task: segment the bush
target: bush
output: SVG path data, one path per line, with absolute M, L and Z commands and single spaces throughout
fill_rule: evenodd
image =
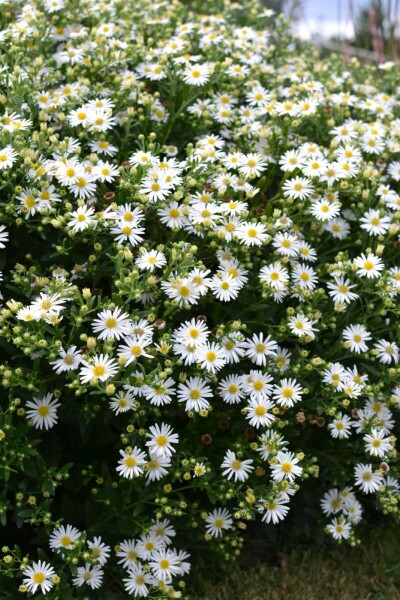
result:
M 293 40 L 283 19 L 249 1 L 235 3 L 66 0 L 4 1 L 0 17 L 1 83 L 0 110 L 1 232 L 4 304 L 1 313 L 1 460 L 2 597 L 15 598 L 16 591 L 44 594 L 49 598 L 100 598 L 185 596 L 183 576 L 211 552 L 222 561 L 236 558 L 246 540 L 246 529 L 252 520 L 269 536 L 286 517 L 291 530 L 315 532 L 317 526 L 339 541 L 358 542 L 356 525 L 374 509 L 397 516 L 399 493 L 395 424 L 400 400 L 398 335 L 400 130 L 398 72 L 392 64 L 364 68 L 354 60 L 345 66 L 337 56 L 321 62 L 313 49 Z

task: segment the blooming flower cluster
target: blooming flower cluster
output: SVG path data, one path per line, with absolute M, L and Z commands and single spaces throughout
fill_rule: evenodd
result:
M 56 597 L 95 593 L 99 599 L 124 594 L 140 597 L 182 597 L 185 577 L 204 545 L 227 561 L 237 556 L 253 520 L 267 529 L 290 522 L 303 534 L 316 513 L 326 517 L 325 531 L 335 539 L 357 543 L 357 527 L 372 506 L 397 518 L 400 492 L 396 447 L 400 404 L 399 326 L 400 262 L 400 89 L 394 66 L 382 70 L 333 57 L 323 60 L 291 36 L 283 19 L 251 0 L 235 3 L 202 2 L 201 15 L 191 3 L 49 0 L 0 0 L 0 87 L 0 237 L 1 291 L 0 328 L 2 400 L 0 404 L 0 523 L 15 546 L 4 546 L 0 570 L 6 592 L 15 595 L 14 573 L 22 574 L 19 591 Z M 24 525 L 24 551 L 17 547 Z

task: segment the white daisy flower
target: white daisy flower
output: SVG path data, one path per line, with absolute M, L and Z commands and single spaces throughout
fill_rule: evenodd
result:
M 213 397 L 213 390 L 208 386 L 204 380 L 198 377 L 190 377 L 185 382 L 179 384 L 177 394 L 178 398 L 178 402 L 186 402 L 185 409 L 187 411 L 193 411 L 198 412 L 201 410 L 209 408 L 210 404 L 208 399 Z
M 105 340 L 109 338 L 118 340 L 122 337 L 130 332 L 131 327 L 130 318 L 127 313 L 122 312 L 121 308 L 117 307 L 113 310 L 104 309 L 100 312 L 97 317 L 92 323 L 92 328 L 94 332 L 100 340 Z
M 366 493 L 373 493 L 377 491 L 383 482 L 383 477 L 378 473 L 374 472 L 371 464 L 362 464 L 360 463 L 355 466 L 355 485 L 361 488 L 362 491 Z
M 100 565 L 92 565 L 86 562 L 84 567 L 78 567 L 76 571 L 76 576 L 72 580 L 73 586 L 80 587 L 86 584 L 93 590 L 99 588 L 102 584 L 102 580 L 104 572 Z
M 169 457 L 165 456 L 158 456 L 154 453 L 150 453 L 149 461 L 146 464 L 145 476 L 148 482 L 158 481 L 168 474 L 168 470 L 171 466 L 171 461 Z
M 250 397 L 257 400 L 262 399 L 266 399 L 272 393 L 273 387 L 270 383 L 273 381 L 272 377 L 268 374 L 257 370 L 253 370 L 247 375 L 242 375 L 242 381 L 243 389 L 245 393 L 250 395 Z
M 94 355 L 91 362 L 82 359 L 81 362 L 82 367 L 79 376 L 82 384 L 83 384 L 93 381 L 105 381 L 114 376 L 118 371 L 119 367 L 115 360 L 111 358 L 106 354 Z
M 101 537 L 96 537 L 91 541 L 87 540 L 87 544 L 91 552 L 92 557 L 95 558 L 98 563 L 102 566 L 107 562 L 111 551 L 111 547 L 107 545 L 103 542 Z
M 253 460 L 249 459 L 245 460 L 239 460 L 234 452 L 228 449 L 223 460 L 221 467 L 223 470 L 222 475 L 229 480 L 233 477 L 235 482 L 240 481 L 242 482 L 249 478 L 249 473 L 254 470 L 253 464 Z
M 27 587 L 27 591 L 33 594 L 40 589 L 41 593 L 44 594 L 51 590 L 54 584 L 52 579 L 57 575 L 51 565 L 43 561 L 33 562 L 32 566 L 28 566 L 23 572 L 24 579 L 23 580 L 23 584 Z
M 196 358 L 198 363 L 201 367 L 209 372 L 214 373 L 222 368 L 226 364 L 225 351 L 224 349 L 214 342 L 210 343 L 207 342 L 204 346 L 200 346 L 196 351 Z
M 169 581 L 170 578 L 180 573 L 179 559 L 175 551 L 165 548 L 153 551 L 151 558 L 148 563 L 155 577 L 163 581 Z
M 286 378 L 281 380 L 279 385 L 274 385 L 274 394 L 273 396 L 278 405 L 288 408 L 292 407 L 297 402 L 302 401 L 302 387 L 297 383 L 295 379 L 288 379 Z
M 51 428 L 56 424 L 58 419 L 57 410 L 61 405 L 56 399 L 53 399 L 53 395 L 50 393 L 41 398 L 34 397 L 32 401 L 28 401 L 26 405 L 29 410 L 26 411 L 26 418 L 31 421 L 36 429 L 41 429 L 45 428 L 47 430 Z
M 77 528 L 72 526 L 68 524 L 69 525 L 63 526 L 63 525 L 54 530 L 51 535 L 49 540 L 49 544 L 50 548 L 57 551 L 64 550 L 69 550 L 73 549 L 74 543 L 81 537 L 81 532 Z
M 329 289 L 328 293 L 336 303 L 345 303 L 347 304 L 359 297 L 357 293 L 350 291 L 357 286 L 351 284 L 350 280 L 344 277 L 340 276 L 334 276 L 334 283 L 328 282 L 326 287 Z
M 259 334 L 253 334 L 252 338 L 245 340 L 244 345 L 246 357 L 250 358 L 251 362 L 259 366 L 265 366 L 268 360 L 267 357 L 273 357 L 276 355 L 277 343 L 268 335 L 264 340 L 264 335 L 261 331 Z
M 17 158 L 18 154 L 10 145 L 8 145 L 0 150 L 0 170 L 9 169 L 15 162 Z
M 275 420 L 275 415 L 271 412 L 274 407 L 274 403 L 269 400 L 263 398 L 257 399 L 252 399 L 248 400 L 248 405 L 246 409 L 246 417 L 249 421 L 249 425 L 258 429 L 260 426 L 267 427 L 272 424 Z
M 220 537 L 223 535 L 223 531 L 231 529 L 233 524 L 233 520 L 231 517 L 231 513 L 225 508 L 218 508 L 213 511 L 207 515 L 206 520 L 206 532 L 214 537 Z
M 364 326 L 359 324 L 355 325 L 350 325 L 344 329 L 342 334 L 343 338 L 350 349 L 353 352 L 359 353 L 368 351 L 368 345 L 365 343 L 373 338 Z
M 110 408 L 114 411 L 116 415 L 126 412 L 135 408 L 135 396 L 128 391 L 124 392 L 120 390 L 117 395 L 110 400 L 109 404 Z
M 335 540 L 349 539 L 351 532 L 351 524 L 342 518 L 334 518 L 331 523 L 327 525 L 326 529 L 332 536 Z
M 123 579 L 125 590 L 128 594 L 132 594 L 136 597 L 144 597 L 148 596 L 149 592 L 149 587 L 151 587 L 152 581 L 152 574 L 145 571 L 142 565 L 135 562 L 128 565 L 128 578 Z
M 303 470 L 302 467 L 298 466 L 299 459 L 291 452 L 278 451 L 274 463 L 270 465 L 271 467 L 271 475 L 274 481 L 280 481 L 287 480 L 293 482 L 296 477 L 300 476 Z
M 158 457 L 170 457 L 176 450 L 173 445 L 179 443 L 179 435 L 173 432 L 172 427 L 163 423 L 162 422 L 161 426 L 157 425 L 151 426 L 146 436 L 151 439 L 146 444 L 150 452 Z
M 74 233 L 85 230 L 97 222 L 93 216 L 95 211 L 93 207 L 82 206 L 77 209 L 77 210 L 70 213 L 71 219 L 68 221 L 67 226 L 72 228 Z
M 183 75 L 183 80 L 187 85 L 201 86 L 208 82 L 211 74 L 211 70 L 209 64 L 193 64 L 195 65 L 190 65 L 184 70 Z
M 321 506 L 323 513 L 328 516 L 338 513 L 343 507 L 343 501 L 340 493 L 337 488 L 333 488 L 326 492 L 323 497 L 321 501 Z
M 329 429 L 332 437 L 340 439 L 346 439 L 350 437 L 351 433 L 352 420 L 346 415 L 339 413 L 337 417 L 333 421 L 333 422 L 328 425 L 328 429 Z
M 224 378 L 219 381 L 218 389 L 218 393 L 226 404 L 235 404 L 239 403 L 245 397 L 244 394 L 242 384 L 242 380 L 241 376 L 235 375 L 229 375 L 228 377 Z
M 151 272 L 153 272 L 155 268 L 159 268 L 167 264 L 166 256 L 162 252 L 154 250 L 149 250 L 151 251 L 144 250 L 136 260 L 135 263 L 140 270 L 148 270 Z
M 255 506 L 260 513 L 263 513 L 262 522 L 276 524 L 285 519 L 286 516 L 289 511 L 288 500 L 282 497 L 279 497 L 268 501 L 260 497 L 259 503 Z
M 129 570 L 137 564 L 138 554 L 138 544 L 136 540 L 132 539 L 130 540 L 125 540 L 119 544 L 119 549 L 116 553 L 116 555 L 119 559 L 117 564 L 122 564 L 122 567 Z
M 391 442 L 389 437 L 385 437 L 385 432 L 381 429 L 371 428 L 371 434 L 367 434 L 362 438 L 365 443 L 365 449 L 371 456 L 375 456 L 380 458 L 384 458 L 384 456 L 394 448 Z
M 236 231 L 238 239 L 247 246 L 262 246 L 265 242 L 269 240 L 269 236 L 266 232 L 266 227 L 261 223 L 246 223 L 241 224 Z
M 238 280 L 233 278 L 231 275 L 225 273 L 220 276 L 216 275 L 211 279 L 209 283 L 209 287 L 217 299 L 224 302 L 229 302 L 237 297 L 242 286 Z
M 296 177 L 292 179 L 287 181 L 283 184 L 282 189 L 284 197 L 288 198 L 289 197 L 302 200 L 310 197 L 314 191 L 311 180 L 307 178 L 300 177 Z
M 145 453 L 135 446 L 133 449 L 127 449 L 130 451 L 119 450 L 122 457 L 118 462 L 118 466 L 116 469 L 120 476 L 131 479 L 138 476 L 144 472 L 142 468 L 146 461 L 146 457 Z
M 357 268 L 357 274 L 362 277 L 373 278 L 379 277 L 380 273 L 384 268 L 384 264 L 380 258 L 372 253 L 368 253 L 367 255 L 363 254 L 355 259 L 354 258 L 354 263 Z
M 391 222 L 391 218 L 387 215 L 381 216 L 380 211 L 371 209 L 365 213 L 360 219 L 360 227 L 365 230 L 371 235 L 376 236 L 385 234 L 389 230 Z
M 285 289 L 289 281 L 289 277 L 287 269 L 279 263 L 273 263 L 275 264 L 267 265 L 261 268 L 259 275 L 260 280 L 265 283 L 269 285 L 270 288 L 274 290 L 281 291 Z
M 379 341 L 374 344 L 374 352 L 381 363 L 386 364 L 392 363 L 397 364 L 399 360 L 399 349 L 398 345 L 394 342 L 390 342 L 384 339 L 380 339 Z

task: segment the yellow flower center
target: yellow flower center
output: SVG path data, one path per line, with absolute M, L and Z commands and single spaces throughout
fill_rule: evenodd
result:
M 60 545 L 64 547 L 66 547 L 70 545 L 72 541 L 71 537 L 67 535 L 64 535 L 60 540 Z
M 189 287 L 185 286 L 181 286 L 179 292 L 182 297 L 188 297 L 190 295 L 190 291 Z
M 105 367 L 101 365 L 98 365 L 93 368 L 93 375 L 96 377 L 101 377 L 105 372 Z
M 162 435 L 161 435 L 157 437 L 156 441 L 157 445 L 163 447 L 167 445 L 167 441 L 168 441 L 166 436 Z
M 137 463 L 137 460 L 133 457 L 132 456 L 130 457 L 125 458 L 124 463 L 126 467 L 131 468 L 135 467 Z
M 46 577 L 44 573 L 42 572 L 38 572 L 33 575 L 33 580 L 35 584 L 39 585 L 43 584 L 46 579 Z
M 149 551 L 152 551 L 154 548 L 154 544 L 150 541 L 145 544 L 145 549 Z
M 33 208 L 36 204 L 36 199 L 31 196 L 30 196 L 25 199 L 25 206 L 28 208 Z
M 49 414 L 49 410 L 48 406 L 44 405 L 43 405 L 39 407 L 37 412 L 41 417 L 45 417 Z
M 117 319 L 111 317 L 106 320 L 105 325 L 108 328 L 114 328 L 117 324 Z
M 284 462 L 283 464 L 282 462 L 281 468 L 284 473 L 290 473 L 292 470 L 292 465 L 288 462 Z

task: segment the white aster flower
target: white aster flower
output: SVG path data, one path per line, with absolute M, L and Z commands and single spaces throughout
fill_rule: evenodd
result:
M 176 444 L 179 442 L 179 438 L 178 434 L 174 433 L 172 427 L 163 423 L 162 422 L 161 426 L 157 425 L 151 426 L 148 433 L 146 435 L 151 439 L 146 444 L 152 454 L 153 454 L 157 457 L 170 457 L 176 450 L 172 444 Z
M 128 314 L 122 312 L 121 308 L 118 307 L 113 310 L 106 309 L 101 311 L 92 323 L 92 328 L 94 332 L 100 340 L 109 338 L 118 340 L 125 335 L 129 334 L 131 327 L 130 318 Z
M 224 459 L 221 465 L 221 467 L 223 470 L 222 474 L 229 480 L 233 477 L 235 482 L 240 481 L 242 482 L 249 478 L 249 473 L 254 470 L 253 464 L 253 460 L 249 459 L 245 460 L 239 460 L 234 452 L 230 450 L 228 450 L 225 455 Z
M 372 456 L 376 456 L 383 459 L 385 455 L 393 449 L 393 445 L 388 437 L 385 438 L 385 433 L 383 429 L 379 429 L 373 428 L 371 430 L 371 434 L 367 434 L 362 438 L 365 443 L 365 448 L 368 453 Z
M 32 401 L 28 401 L 26 405 L 29 410 L 26 411 L 26 418 L 31 421 L 36 429 L 41 429 L 45 428 L 47 430 L 51 428 L 56 424 L 58 419 L 57 410 L 61 405 L 56 399 L 53 399 L 53 394 L 49 393 L 42 398 L 38 398 L 34 397 Z
M 274 481 L 280 481 L 287 480 L 293 482 L 296 477 L 300 476 L 303 470 L 302 467 L 298 466 L 299 459 L 291 452 L 278 451 L 275 459 L 273 459 L 277 461 L 271 464 L 271 475 Z
M 92 565 L 86 562 L 84 567 L 78 567 L 76 571 L 76 575 L 72 581 L 74 586 L 79 587 L 86 584 L 93 590 L 99 588 L 102 584 L 102 580 L 104 572 L 100 565 Z
M 32 566 L 28 566 L 23 572 L 24 579 L 23 580 L 23 584 L 27 586 L 27 591 L 33 594 L 39 589 L 43 595 L 50 591 L 54 584 L 52 580 L 56 575 L 55 571 L 51 565 L 43 561 L 33 562 Z
M 219 508 L 208 514 L 206 518 L 206 532 L 214 537 L 220 537 L 223 535 L 223 531 L 231 529 L 233 524 L 233 520 L 228 510 L 224 508 Z
M 359 486 L 363 492 L 368 493 L 372 493 L 377 491 L 379 487 L 383 482 L 382 476 L 378 473 L 374 472 L 371 464 L 357 464 L 355 467 L 355 485 Z
M 122 457 L 118 462 L 118 466 L 116 469 L 120 476 L 131 479 L 138 476 L 143 473 L 142 467 L 146 462 L 147 458 L 144 452 L 135 446 L 133 449 L 131 448 L 127 451 L 121 450 L 119 451 Z
M 91 362 L 82 359 L 81 362 L 82 367 L 80 373 L 81 384 L 83 384 L 93 381 L 91 380 L 105 381 L 114 376 L 117 372 L 119 368 L 115 360 L 110 357 L 106 354 L 94 355 Z

